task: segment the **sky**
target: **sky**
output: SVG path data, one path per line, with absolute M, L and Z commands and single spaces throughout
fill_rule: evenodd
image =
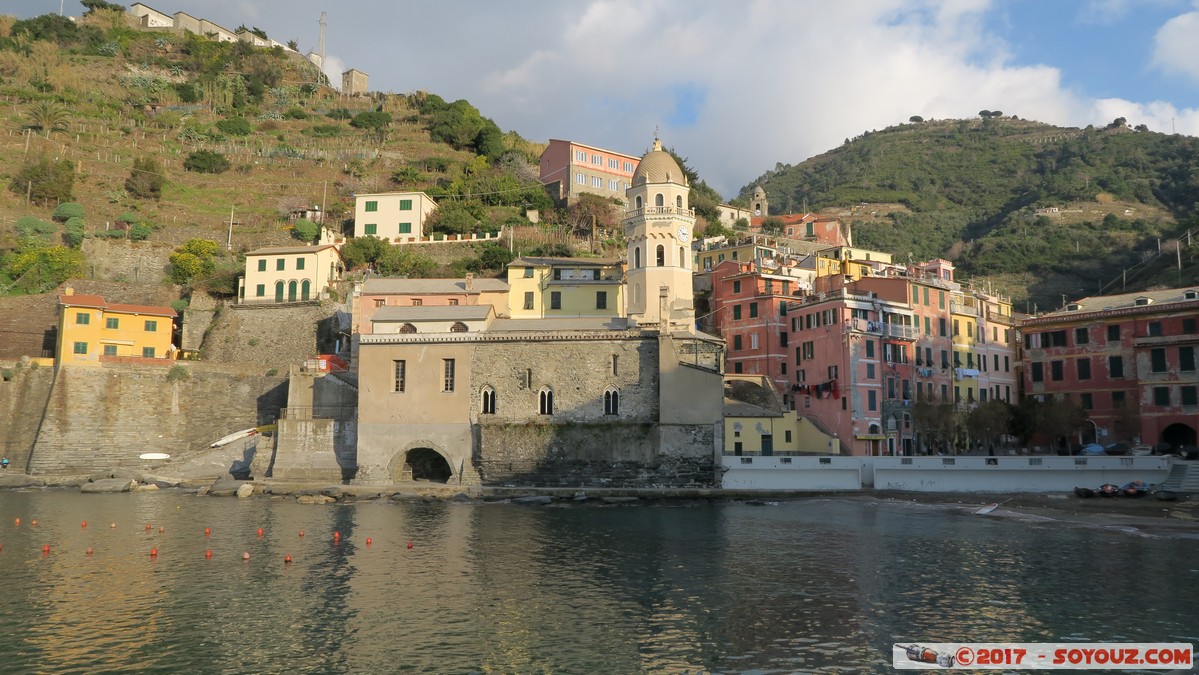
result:
M 656 132 L 727 199 L 777 164 L 797 164 L 865 132 L 905 122 L 915 114 L 927 119 L 968 118 L 985 109 L 1062 126 L 1106 125 L 1118 116 L 1160 132 L 1199 135 L 1199 18 L 1199 0 L 597 0 L 341 0 L 156 0 L 147 4 L 166 13 L 183 11 L 235 30 L 241 24 L 260 28 L 281 42 L 297 40 L 303 52 L 318 48 L 320 13 L 327 12 L 326 71 L 337 85 L 342 70 L 353 67 L 369 74 L 371 90 L 400 93 L 424 90 L 451 100 L 466 99 L 500 126 L 532 140 L 567 139 L 637 156 L 648 150 Z M 0 0 L 0 13 L 23 18 L 48 13 L 82 14 L 78 0 Z

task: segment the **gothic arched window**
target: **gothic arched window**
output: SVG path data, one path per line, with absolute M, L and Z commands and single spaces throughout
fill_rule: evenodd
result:
M 548 387 L 544 387 L 540 390 L 539 397 L 539 413 L 542 415 L 554 415 L 554 395 L 552 389 Z
M 481 395 L 481 414 L 488 415 L 494 415 L 496 411 L 496 394 L 494 389 L 490 385 L 486 385 L 482 388 Z
M 604 394 L 604 415 L 619 415 L 619 391 L 614 388 L 608 388 Z
M 411 323 L 404 323 L 400 329 L 400 333 L 405 334 L 411 334 L 417 332 L 417 328 Z
M 641 255 L 640 246 L 634 248 L 634 269 L 637 269 L 641 267 Z
M 455 322 L 450 328 L 450 332 L 467 332 L 468 328 L 463 322 Z
M 658 267 L 665 266 L 665 252 L 664 245 L 659 244 L 656 249 L 656 263 Z

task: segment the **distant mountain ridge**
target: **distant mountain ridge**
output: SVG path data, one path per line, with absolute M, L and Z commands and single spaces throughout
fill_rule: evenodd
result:
M 1062 295 L 1074 297 L 1092 294 L 1149 255 L 1157 254 L 1159 240 L 1167 242 L 1199 224 L 1199 139 L 1129 128 L 1121 118 L 1105 128 L 1063 128 L 1031 121 L 994 116 L 979 119 L 914 122 L 867 133 L 797 165 L 778 165 L 741 189 L 739 197 L 746 198 L 759 183 L 766 189 L 772 215 L 808 209 L 838 212 L 853 225 L 854 245 L 896 253 L 899 259 L 945 257 L 955 262 L 962 277 L 984 277 L 1004 287 L 1018 300 L 1026 299 L 1042 308 L 1060 304 Z M 1177 285 L 1177 280 L 1199 276 L 1194 248 L 1184 242 L 1181 254 L 1133 280 L 1139 285 Z M 1175 258 L 1183 258 L 1183 273 L 1179 276 Z

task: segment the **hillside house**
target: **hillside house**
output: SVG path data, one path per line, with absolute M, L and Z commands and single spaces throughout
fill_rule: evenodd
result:
M 177 350 L 173 342 L 175 310 L 169 307 L 160 307 L 109 303 L 101 296 L 75 293 L 69 286 L 59 297 L 60 317 L 56 355 L 59 365 L 72 364 L 99 365 L 103 360 L 116 357 L 171 360 Z
M 299 302 L 327 298 L 330 285 L 341 277 L 344 267 L 338 248 L 330 244 L 316 246 L 272 247 L 247 252 L 245 273 L 239 282 L 238 303 L 272 303 Z
M 391 192 L 381 193 L 359 194 L 355 196 L 355 214 L 353 236 L 374 236 L 395 244 L 417 242 L 424 236 L 424 223 L 429 214 L 433 212 L 437 206 L 433 199 L 423 192 Z

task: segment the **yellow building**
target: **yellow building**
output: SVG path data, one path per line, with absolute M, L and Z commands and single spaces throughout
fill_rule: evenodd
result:
M 60 318 L 56 353 L 59 364 L 88 364 L 97 365 L 106 358 L 127 357 L 150 359 L 172 359 L 176 349 L 172 342 L 174 320 L 177 314 L 173 308 L 109 303 L 100 295 L 74 294 L 73 289 L 68 288 L 59 296 Z
M 355 237 L 374 236 L 390 243 L 407 243 L 418 242 L 425 236 L 424 225 L 426 219 L 438 206 L 425 192 L 409 192 L 369 193 L 355 195 L 355 214 L 353 234 Z
M 277 303 L 316 300 L 324 298 L 331 283 L 339 278 L 343 269 L 343 263 L 337 247 L 331 244 L 326 245 L 264 248 L 247 253 L 245 273 L 239 283 L 239 303 Z
M 724 418 L 724 454 L 758 456 L 813 454 L 839 454 L 839 445 L 836 439 L 822 431 L 808 418 L 799 416 L 795 410 L 783 410 L 780 400 L 767 376 L 733 375 L 725 374 Z
M 624 317 L 624 304 L 623 262 L 618 259 L 519 257 L 508 265 L 509 303 L 509 315 L 513 318 L 587 317 Z

